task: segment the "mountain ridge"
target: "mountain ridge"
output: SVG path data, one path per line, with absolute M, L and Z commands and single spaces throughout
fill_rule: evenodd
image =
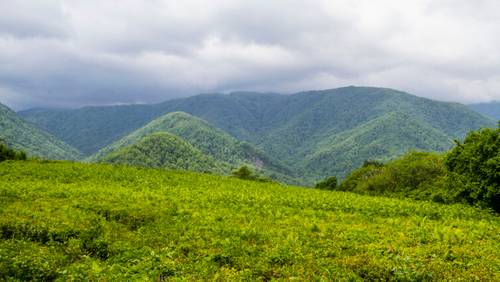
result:
M 305 91 L 288 95 L 261 93 L 204 94 L 185 98 L 180 98 L 157 104 L 86 108 L 78 110 L 65 111 L 64 115 L 49 111 L 24 112 L 20 115 L 44 128 L 51 128 L 51 132 L 69 142 L 76 145 L 83 142 L 85 146 L 113 142 L 124 137 L 155 119 L 170 112 L 182 111 L 199 118 L 239 140 L 248 142 L 293 170 L 296 175 L 307 174 L 312 175 L 308 183 L 340 171 L 340 178 L 349 172 L 337 166 L 350 167 L 358 165 L 364 161 L 364 155 L 353 159 L 348 156 L 355 151 L 342 151 L 328 150 L 341 141 L 334 136 L 347 136 L 349 134 L 359 134 L 352 129 L 362 129 L 364 124 L 390 113 L 402 113 L 412 123 L 411 127 L 419 128 L 427 132 L 427 139 L 437 139 L 440 143 L 437 147 L 428 141 L 420 150 L 431 150 L 449 148 L 451 144 L 450 140 L 463 138 L 468 131 L 483 127 L 495 127 L 495 122 L 461 104 L 436 101 L 419 97 L 400 91 L 387 88 L 363 87 L 354 86 L 327 90 Z M 419 132 L 406 132 L 406 135 L 399 135 L 389 131 L 399 130 L 400 125 L 386 128 L 387 132 L 372 128 L 373 132 L 363 134 L 374 140 L 386 140 L 391 152 L 402 152 L 420 147 L 408 140 L 417 141 Z M 352 160 L 348 166 L 332 163 L 334 165 L 320 164 L 322 175 L 309 171 L 309 167 L 316 167 L 307 164 L 304 160 L 313 160 L 315 155 L 338 152 L 326 158 Z M 384 155 L 384 150 L 373 150 L 373 154 L 368 157 L 375 159 L 397 157 Z M 383 139 L 384 134 L 396 136 L 395 140 Z M 92 141 L 96 135 L 98 140 Z
M 38 128 L 33 124 L 24 120 L 20 117 L 12 110 L 6 106 L 0 103 L 0 138 L 4 140 L 8 146 L 10 146 L 17 150 L 25 151 L 29 156 L 56 159 L 61 159 L 74 160 L 80 158 L 80 153 L 74 148 L 50 134 Z

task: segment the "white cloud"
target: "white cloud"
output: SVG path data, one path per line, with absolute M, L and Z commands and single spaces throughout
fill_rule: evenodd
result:
M 265 1 L 261 0 L 233 1 L 228 0 L 200 1 L 125 0 L 121 1 L 73 0 L 5 0 L 0 3 L 0 84 L 4 90 L 0 92 L 0 101 L 19 107 L 44 106 L 70 106 L 138 102 L 157 102 L 173 97 L 213 91 L 250 90 L 285 92 L 339 87 L 352 84 L 392 87 L 435 99 L 469 102 L 500 99 L 500 36 L 499 2 L 492 0 L 469 1 L 465 0 L 355 0 Z

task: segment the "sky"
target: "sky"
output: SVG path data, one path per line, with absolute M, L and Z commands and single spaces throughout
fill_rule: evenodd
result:
M 152 103 L 201 93 L 241 91 L 255 91 L 285 93 L 341 87 L 351 85 L 389 87 L 432 99 L 468 103 L 500 100 L 500 1 L 494 0 L 282 0 L 208 0 L 204 1 L 184 0 L 119 0 L 0 0 L 0 102 L 18 110 L 34 107 L 72 107 L 135 103 Z

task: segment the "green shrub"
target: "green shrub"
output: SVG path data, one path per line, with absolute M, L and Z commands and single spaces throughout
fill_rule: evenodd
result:
M 334 190 L 337 186 L 337 178 L 334 176 L 327 178 L 320 182 L 315 185 L 315 188 L 326 190 Z
M 377 162 L 367 162 L 361 167 L 348 176 L 337 190 L 357 192 L 365 194 L 407 197 L 418 199 L 433 199 L 440 202 L 448 201 L 447 196 L 444 196 L 442 180 L 446 175 L 446 170 L 444 166 L 442 156 L 436 153 L 422 152 L 412 151 L 403 156 L 384 165 Z
M 26 160 L 27 156 L 25 152 L 21 151 L 17 151 L 7 147 L 7 146 L 3 144 L 2 140 L 0 138 L 0 163 L 1 161 L 10 160 Z
M 484 129 L 470 132 L 466 137 L 463 143 L 456 141 L 456 146 L 445 156 L 445 164 L 450 173 L 448 180 L 448 184 L 456 199 L 470 203 L 491 208 L 500 213 L 500 121 L 497 129 Z

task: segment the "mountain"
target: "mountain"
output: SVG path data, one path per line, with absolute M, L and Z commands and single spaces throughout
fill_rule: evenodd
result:
M 292 176 L 292 171 L 271 158 L 251 144 L 240 141 L 223 131 L 213 126 L 201 119 L 183 112 L 173 112 L 164 115 L 154 120 L 130 134 L 107 146 L 86 160 L 91 161 L 99 161 L 106 157 L 111 152 L 132 144 L 136 144 L 139 140 L 156 132 L 167 132 L 180 138 L 205 154 L 220 162 L 226 164 L 226 173 L 230 172 L 231 168 L 236 168 L 242 165 L 249 165 L 255 167 L 260 170 L 264 170 L 266 174 L 274 178 L 283 179 L 284 175 Z
M 352 169 L 362 164 L 365 159 L 387 159 L 411 149 L 442 150 L 450 148 L 455 138 L 462 138 L 468 131 L 482 127 L 495 127 L 494 122 L 460 104 L 434 101 L 392 89 L 368 87 L 346 87 L 337 89 L 304 92 L 288 95 L 243 92 L 228 94 L 206 94 L 168 101 L 159 104 L 104 107 L 90 107 L 74 110 L 30 110 L 19 114 L 79 148 L 93 144 L 106 144 L 112 139 L 118 140 L 157 117 L 169 112 L 182 111 L 202 119 L 238 139 L 253 144 L 268 155 L 289 167 L 298 175 L 305 175 L 307 184 L 332 174 L 342 177 Z M 109 128 L 115 124 L 120 124 L 119 128 Z M 113 133 L 99 134 L 108 130 Z
M 66 159 L 71 160 L 78 159 L 81 155 L 77 150 L 62 141 L 20 118 L 16 113 L 4 105 L 0 103 L 0 137 L 8 146 L 16 149 L 25 151 L 30 156 L 35 156 L 52 159 Z
M 221 173 L 223 170 L 223 165 L 217 162 L 212 158 L 204 154 L 183 140 L 171 134 L 163 132 L 156 132 L 140 139 L 134 144 L 122 147 L 102 157 L 101 161 L 105 163 L 125 164 L 144 167 L 186 170 L 204 172 L 214 172 Z
M 469 107 L 475 111 L 488 117 L 492 118 L 496 120 L 500 120 L 500 101 L 495 101 L 487 103 L 470 104 Z

